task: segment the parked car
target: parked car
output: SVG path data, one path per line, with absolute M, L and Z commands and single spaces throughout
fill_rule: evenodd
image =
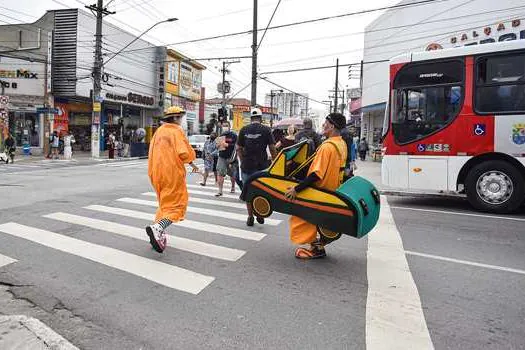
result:
M 288 200 L 284 195 L 288 188 L 296 186 L 300 181 L 299 175 L 302 169 L 309 166 L 314 156 L 307 157 L 308 144 L 304 141 L 282 150 L 274 160 L 268 169 L 252 175 L 243 187 L 242 198 L 252 202 L 253 209 L 256 216 L 265 218 L 271 215 L 273 211 L 297 216 L 317 225 L 319 233 L 330 241 L 336 240 L 343 234 L 358 238 L 362 237 L 372 230 L 378 221 L 380 209 L 380 194 L 373 184 L 361 177 L 355 176 L 347 180 L 334 191 L 329 191 L 312 186 L 300 192 L 294 201 Z
M 203 155 L 204 145 L 206 141 L 209 136 L 207 135 L 195 134 L 197 135 L 190 135 L 188 139 L 190 144 L 195 151 L 196 152 L 196 156 L 200 158 Z

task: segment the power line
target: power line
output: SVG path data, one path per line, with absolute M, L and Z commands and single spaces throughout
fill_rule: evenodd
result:
M 363 14 L 392 9 L 424 5 L 429 3 L 451 1 L 449 0 L 422 0 L 422 1 L 404 4 L 400 4 L 353 12 L 337 15 L 291 23 L 269 27 L 265 30 L 271 30 L 312 23 L 334 19 Z M 172 46 L 211 40 L 224 38 L 248 34 L 252 34 L 253 30 L 246 30 L 244 31 L 231 33 L 184 41 L 168 44 L 165 46 Z M 148 49 L 147 48 L 129 50 L 126 52 Z M 257 29 L 257 31 L 263 31 L 266 29 Z
M 279 29 L 294 26 L 305 24 L 315 23 L 317 22 L 335 19 L 363 14 L 380 11 L 422 5 L 434 2 L 440 2 L 451 1 L 449 0 L 424 0 L 417 2 L 400 4 L 371 9 L 330 16 L 315 19 L 307 20 L 269 27 L 265 30 Z M 167 45 L 180 45 L 184 44 L 210 40 L 241 35 L 253 33 L 253 30 L 247 30 L 245 31 L 232 33 L 213 36 L 204 38 L 196 39 L 170 44 Z M 265 29 L 259 29 L 256 31 L 262 31 Z
M 281 0 L 279 0 L 277 4 L 267 25 L 264 31 L 260 41 L 256 49 L 256 51 L 258 51 L 262 43 L 270 25 L 275 15 L 278 8 L 281 3 Z
M 305 98 L 309 100 L 311 100 L 320 104 L 327 105 L 326 103 L 319 101 L 310 97 L 296 92 L 281 85 L 271 81 L 267 78 L 265 77 L 261 77 L 259 78 L 267 82 L 280 88 L 288 91 L 294 94 Z

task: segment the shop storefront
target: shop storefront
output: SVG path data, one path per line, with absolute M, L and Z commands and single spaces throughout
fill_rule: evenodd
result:
M 37 154 L 42 153 L 43 141 L 43 135 L 44 115 L 39 113 L 38 109 L 44 107 L 45 83 L 45 66 L 43 63 L 31 62 L 19 59 L 4 57 L 0 57 L 0 80 L 3 87 L 4 93 L 8 100 L 7 107 L 3 120 L 2 127 L 0 134 L 5 135 L 9 132 L 15 138 L 17 149 L 25 148 L 31 147 L 32 153 Z

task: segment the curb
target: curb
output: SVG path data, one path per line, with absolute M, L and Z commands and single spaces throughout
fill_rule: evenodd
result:
M 80 350 L 68 341 L 50 328 L 42 322 L 35 318 L 29 317 L 22 315 L 11 315 L 9 316 L 0 316 L 0 324 L 6 322 L 12 321 L 17 322 L 24 326 L 37 338 L 42 340 L 50 349 L 71 350 Z
M 459 198 L 463 199 L 467 196 L 463 194 L 451 193 L 437 193 L 413 192 L 409 192 L 398 190 L 380 190 L 380 194 L 388 196 L 406 197 L 423 198 Z

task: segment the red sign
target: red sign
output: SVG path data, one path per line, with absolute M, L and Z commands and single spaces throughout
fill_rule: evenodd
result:
M 56 105 L 55 103 L 55 108 L 59 110 L 58 114 L 55 114 L 53 120 L 53 128 L 60 134 L 67 132 L 69 130 L 68 125 L 69 127 L 69 116 L 67 106 L 68 105 L 64 104 L 57 103 Z

